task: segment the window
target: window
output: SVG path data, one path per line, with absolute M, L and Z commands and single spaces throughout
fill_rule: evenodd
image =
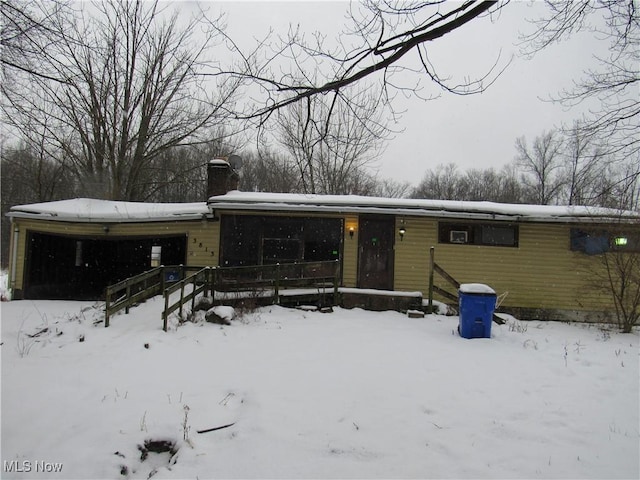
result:
M 597 232 L 589 232 L 578 229 L 572 228 L 570 235 L 570 249 L 573 251 L 577 251 L 582 252 L 588 255 L 594 255 L 603 253 L 609 251 L 609 234 L 603 231 Z
M 628 252 L 640 252 L 640 234 L 630 234 L 623 232 L 610 233 L 609 231 L 601 230 L 586 230 L 575 228 L 570 229 L 570 249 L 590 255 L 595 255 L 614 250 Z
M 459 223 L 439 222 L 439 242 L 451 244 L 465 244 L 514 247 L 518 247 L 518 226 L 509 224 L 493 224 L 471 223 Z
M 223 215 L 221 225 L 221 265 L 226 266 L 252 265 L 335 260 L 340 258 L 343 219 L 335 218 L 316 218 L 243 215 Z
M 516 233 L 516 228 L 509 226 L 505 226 L 481 225 L 482 245 L 517 246 Z

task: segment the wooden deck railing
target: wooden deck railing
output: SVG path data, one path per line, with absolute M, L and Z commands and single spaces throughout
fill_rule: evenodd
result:
M 177 310 L 182 316 L 183 306 L 190 301 L 193 309 L 197 295 L 210 293 L 214 302 L 216 292 L 255 292 L 261 290 L 269 290 L 266 295 L 271 297 L 276 305 L 280 302 L 280 296 L 282 288 L 303 287 L 332 287 L 335 303 L 337 303 L 338 288 L 340 284 L 340 265 L 339 260 L 331 261 L 247 266 L 227 267 L 203 267 L 192 275 L 177 282 L 163 291 L 165 306 L 162 316 L 163 320 L 163 330 L 167 332 L 169 315 Z M 170 304 L 170 296 L 180 290 L 180 297 Z M 192 286 L 191 291 L 185 294 L 188 285 Z
M 107 286 L 105 290 L 105 327 L 108 327 L 110 323 L 110 317 L 114 314 L 124 309 L 125 313 L 129 313 L 130 307 L 147 299 L 160 294 L 164 291 L 167 283 L 183 278 L 185 274 L 194 269 L 194 267 L 178 265 L 176 266 L 160 266 L 121 281 L 115 284 Z
M 169 315 L 177 310 L 182 315 L 184 305 L 190 301 L 193 309 L 197 295 L 201 294 L 214 296 L 216 292 L 254 292 L 262 290 L 273 299 L 273 303 L 279 304 L 282 290 L 288 288 L 331 288 L 336 304 L 340 280 L 340 261 L 329 261 L 230 267 L 174 266 L 161 266 L 109 286 L 105 289 L 105 327 L 109 326 L 111 316 L 124 309 L 127 314 L 131 306 L 161 293 L 164 297 L 163 330 L 167 331 Z M 172 302 L 170 297 L 180 291 L 179 297 Z
M 162 314 L 163 322 L 163 330 L 167 332 L 168 326 L 168 318 L 170 314 L 179 309 L 179 315 L 182 316 L 183 307 L 187 302 L 191 301 L 191 311 L 193 311 L 196 297 L 202 292 L 206 296 L 207 292 L 212 286 L 211 278 L 212 267 L 204 267 L 191 275 L 179 281 L 163 290 L 164 302 L 164 309 Z M 170 305 L 170 299 L 171 295 L 180 290 L 180 295 L 178 300 Z M 185 296 L 185 288 L 189 285 L 194 286 Z
M 163 267 L 158 267 L 141 274 L 131 277 L 112 285 L 107 286 L 105 292 L 105 327 L 108 327 L 110 323 L 110 317 L 117 312 L 123 309 L 128 313 L 131 306 L 152 296 L 159 294 L 163 289 Z

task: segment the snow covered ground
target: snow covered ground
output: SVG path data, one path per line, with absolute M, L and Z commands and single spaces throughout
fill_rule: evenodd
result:
M 202 322 L 173 325 L 168 333 L 161 331 L 162 300 L 158 297 L 113 318 L 107 330 L 99 322 L 102 313 L 90 302 L 20 301 L 2 302 L 2 478 L 155 478 L 639 478 L 639 333 L 625 335 L 595 325 L 510 321 L 503 326 L 493 325 L 492 339 L 462 339 L 456 332 L 458 318 L 434 315 L 415 319 L 399 313 L 336 309 L 332 314 L 267 306 L 233 321 L 229 327 Z M 205 434 L 199 431 L 234 424 Z

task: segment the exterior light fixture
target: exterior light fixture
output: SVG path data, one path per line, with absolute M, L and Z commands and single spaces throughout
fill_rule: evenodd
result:
M 628 242 L 628 241 L 627 237 L 621 236 L 619 236 L 614 238 L 614 245 L 617 246 L 626 246 Z
M 399 221 L 400 225 L 398 231 L 400 238 L 401 242 L 403 240 L 404 236 L 406 233 L 407 228 L 406 227 L 406 222 L 404 217 L 401 217 Z
M 355 227 L 351 226 L 350 225 L 349 230 L 348 228 L 350 238 L 353 239 L 355 231 Z
M 110 229 L 108 225 L 103 225 L 102 229 L 105 234 L 108 234 Z

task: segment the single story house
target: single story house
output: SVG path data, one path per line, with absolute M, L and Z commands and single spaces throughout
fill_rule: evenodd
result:
M 434 247 L 436 262 L 460 283 L 485 283 L 501 295 L 501 310 L 537 318 L 605 320 L 613 310 L 612 297 L 594 284 L 604 251 L 640 252 L 640 213 L 590 207 L 521 205 L 480 202 L 377 198 L 373 197 L 242 192 L 233 189 L 237 176 L 228 163 L 218 160 L 209 164 L 209 195 L 207 202 L 166 204 L 95 200 L 83 198 L 11 207 L 10 285 L 14 298 L 99 298 L 107 285 L 150 268 L 153 261 L 168 265 L 233 266 L 306 261 L 339 260 L 342 286 L 385 291 L 421 292 L 426 298 L 429 283 L 430 247 Z M 446 290 L 446 282 L 436 274 L 436 284 Z

